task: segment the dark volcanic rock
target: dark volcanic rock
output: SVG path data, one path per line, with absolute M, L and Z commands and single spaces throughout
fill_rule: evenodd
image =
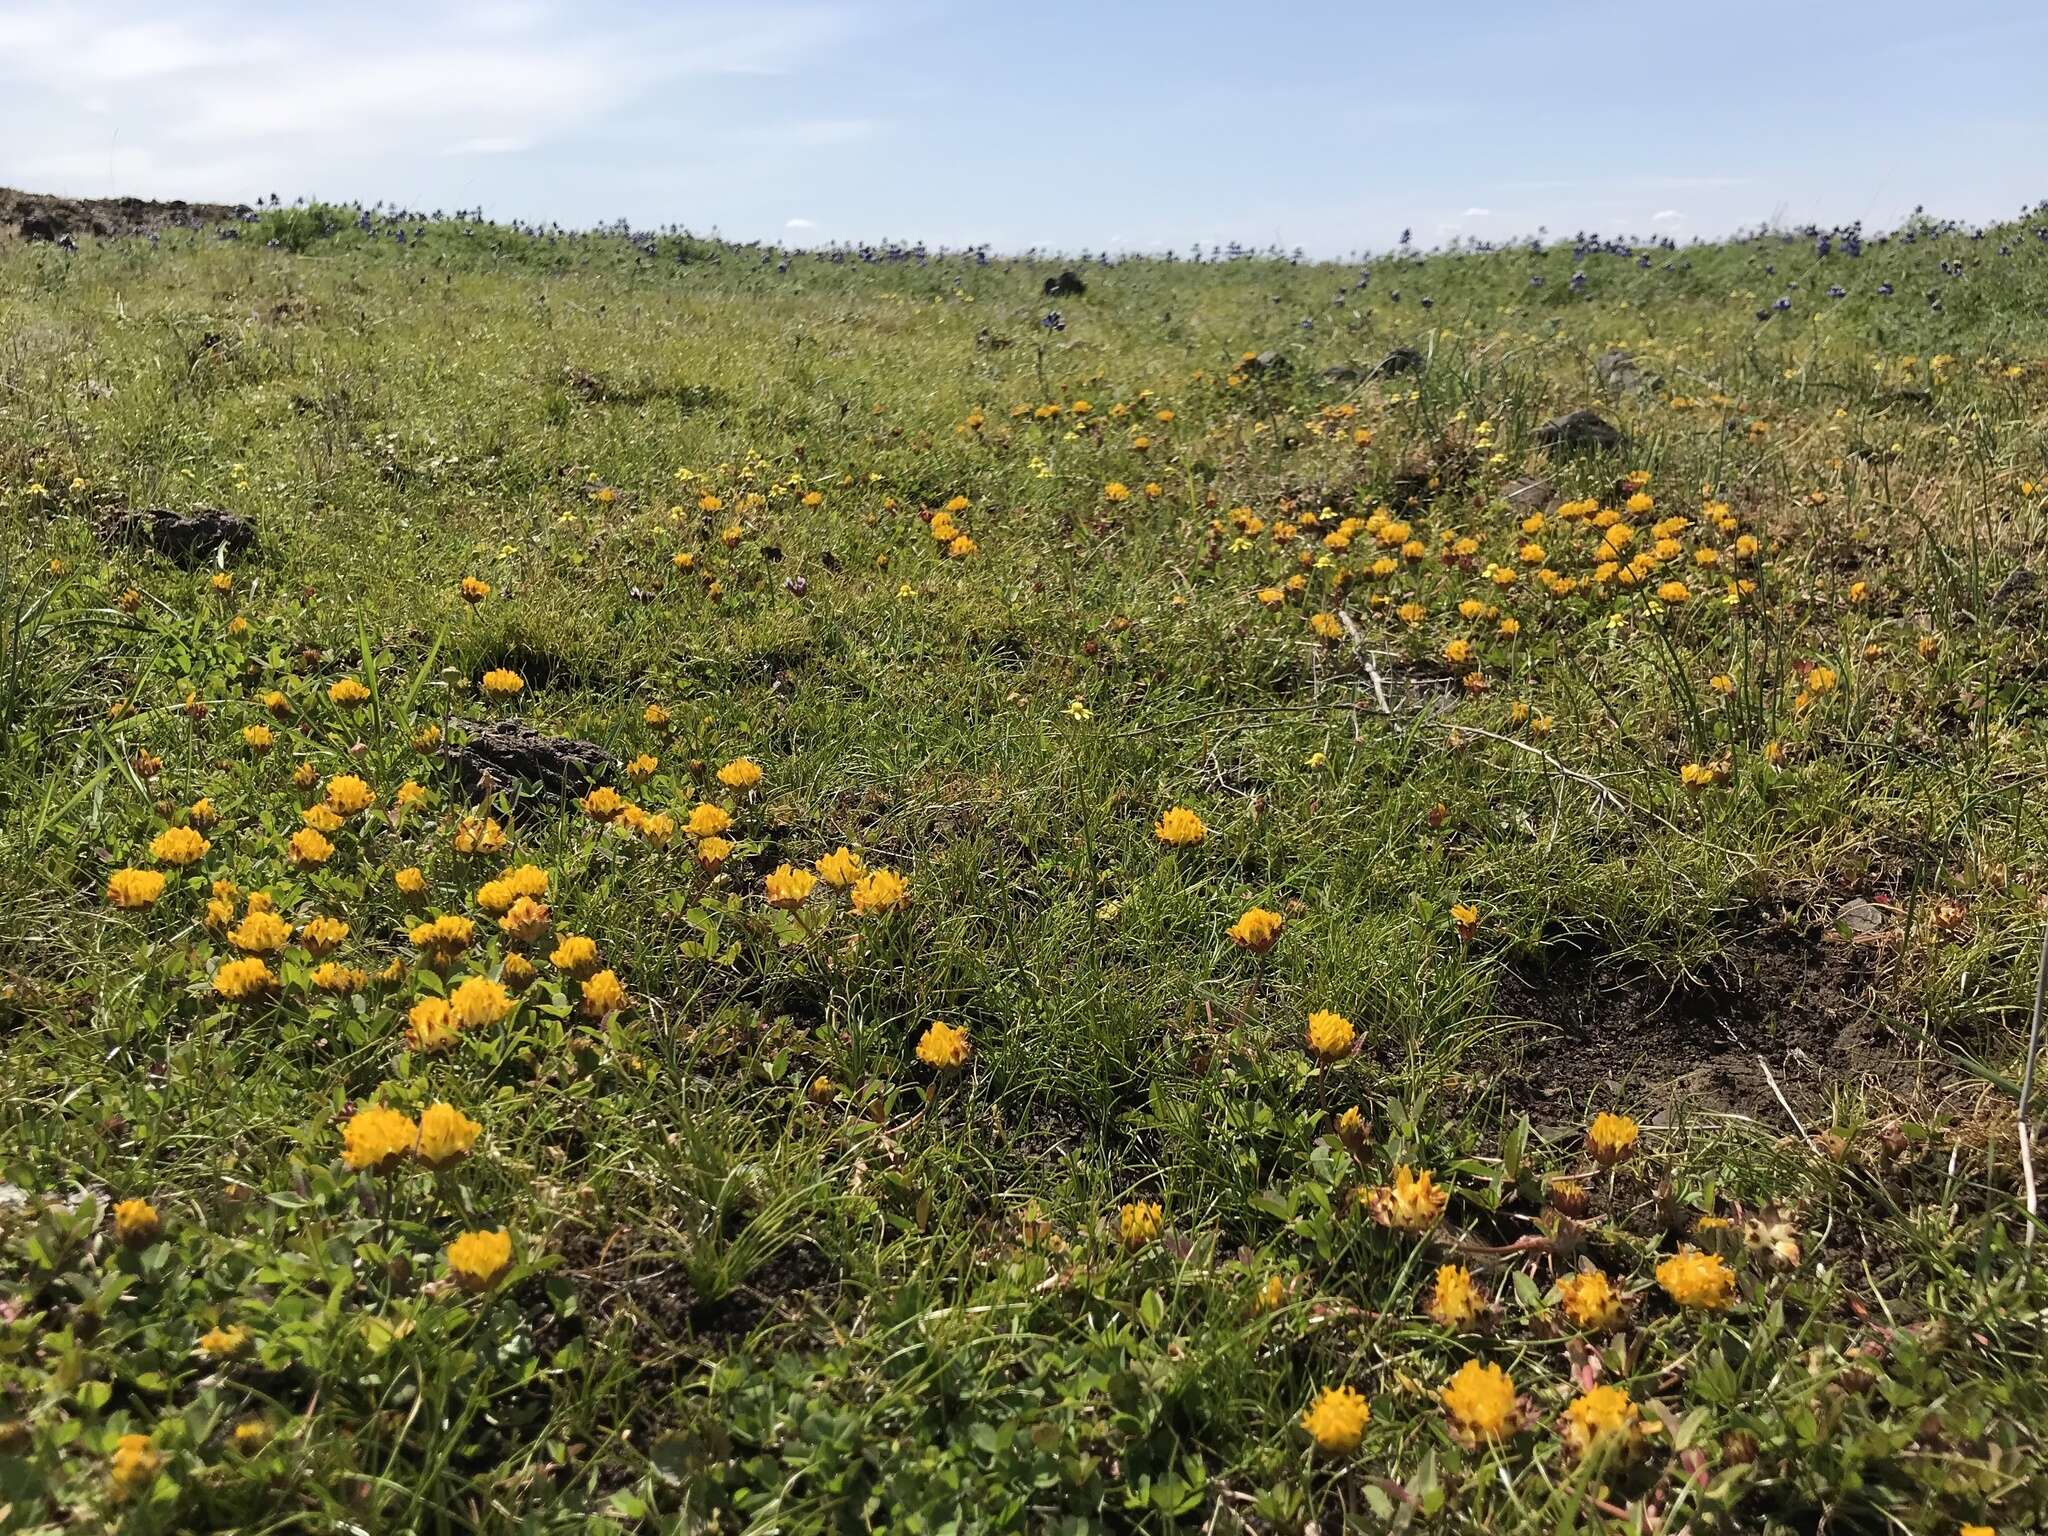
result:
M 573 738 L 550 737 L 519 721 L 486 722 L 453 722 L 467 738 L 443 750 L 470 791 L 477 792 L 488 779 L 496 787 L 508 787 L 519 783 L 540 785 L 566 794 L 608 775 L 615 763 L 610 753 L 593 743 Z
M 1389 377 L 1422 370 L 1427 364 L 1423 354 L 1413 348 L 1402 346 L 1390 351 L 1372 371 L 1375 377 Z
M 1086 283 L 1074 270 L 1066 269 L 1056 276 L 1045 280 L 1042 291 L 1045 297 L 1066 297 L 1086 294 Z
M 1534 430 L 1537 442 L 1555 451 L 1572 452 L 1587 450 L 1614 451 L 1624 443 L 1623 434 L 1594 411 L 1581 409 L 1544 423 Z
M 1269 349 L 1241 361 L 1237 366 L 1237 372 L 1250 376 L 1286 372 L 1291 369 L 1291 362 L 1283 353 Z
M 198 507 L 183 515 L 164 508 L 143 509 L 124 515 L 123 525 L 168 558 L 187 567 L 205 563 L 223 548 L 231 555 L 238 555 L 255 543 L 255 524 L 237 514 L 210 507 Z

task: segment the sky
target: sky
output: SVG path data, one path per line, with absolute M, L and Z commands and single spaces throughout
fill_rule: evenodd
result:
M 1334 256 L 1389 246 L 1405 227 L 1424 245 L 1536 233 L 1711 237 L 1767 222 L 1892 225 L 1915 207 L 1971 221 L 2008 217 L 2048 196 L 2047 5 L 2040 0 L 1724 0 L 1703 4 L 1467 0 L 1460 5 L 1214 0 L 640 0 L 476 0 L 335 6 L 256 0 L 0 0 L 0 184 L 40 192 L 251 202 L 274 193 L 583 226 L 613 219 L 799 245 L 895 239 L 1018 250 L 1151 250 L 1235 242 Z

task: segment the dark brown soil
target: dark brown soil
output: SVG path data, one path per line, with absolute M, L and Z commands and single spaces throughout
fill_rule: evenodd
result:
M 0 230 L 30 240 L 55 241 L 65 237 L 109 239 L 143 236 L 168 228 L 200 229 L 222 224 L 240 224 L 252 214 L 247 206 L 122 198 L 106 199 L 79 199 L 0 188 Z
M 1884 934 L 1850 938 L 1821 923 L 1753 908 L 1737 914 L 1722 953 L 1698 975 L 1672 975 L 1585 944 L 1550 947 L 1541 962 L 1511 968 L 1496 993 L 1496 1009 L 1508 1019 L 1531 1021 L 1501 1079 L 1510 1104 L 1541 1121 L 1577 1121 L 1588 1108 L 1614 1108 L 1663 1120 L 1682 1113 L 1736 1113 L 1792 1130 L 1760 1063 L 1767 1063 L 1785 1097 L 1804 1116 L 1825 1106 L 1830 1086 L 1862 1077 L 1897 1091 L 1908 1091 L 1915 1045 L 1907 999 L 1887 995 Z

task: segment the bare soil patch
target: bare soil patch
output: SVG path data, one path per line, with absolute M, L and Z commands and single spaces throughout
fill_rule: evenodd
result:
M 1910 1004 L 1887 992 L 1885 933 L 1844 934 L 1831 922 L 1751 906 L 1737 914 L 1722 953 L 1698 973 L 1674 975 L 1588 943 L 1549 947 L 1542 960 L 1510 969 L 1496 993 L 1496 1010 L 1509 1019 L 1531 1021 L 1517 1060 L 1509 1062 L 1502 1081 L 1511 1102 L 1541 1120 L 1576 1121 L 1590 1104 L 1667 1119 L 1678 1113 L 1731 1112 L 1791 1128 L 1764 1069 L 1801 1114 L 1822 1107 L 1833 1084 L 1885 1077 L 1896 1091 L 1909 1081 L 1897 1073 L 1919 1044 L 1908 1024 Z

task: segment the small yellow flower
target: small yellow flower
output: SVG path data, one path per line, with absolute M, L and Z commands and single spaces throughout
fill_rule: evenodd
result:
M 1154 835 L 1161 842 L 1177 848 L 1201 844 L 1207 837 L 1208 830 L 1198 815 L 1190 809 L 1177 806 L 1168 810 L 1154 826 Z
M 732 817 L 721 807 L 707 802 L 698 804 L 692 811 L 684 824 L 684 831 L 694 839 L 703 839 L 722 835 L 733 826 Z
M 267 994 L 277 983 L 277 978 L 261 958 L 252 956 L 224 962 L 215 972 L 212 985 L 218 995 L 232 1002 L 248 1002 L 256 1000 Z
M 158 834 L 150 843 L 150 853 L 157 862 L 185 868 L 205 858 L 212 844 L 197 831 L 186 826 L 172 826 Z
M 1461 940 L 1468 941 L 1475 935 L 1481 916 L 1478 907 L 1464 903 L 1455 903 L 1450 908 L 1450 915 L 1457 928 Z
M 468 1156 L 482 1129 L 480 1124 L 445 1102 L 436 1102 L 421 1114 L 416 1151 L 419 1161 L 431 1169 L 440 1170 L 454 1165 Z
M 330 686 L 326 693 L 329 701 L 339 707 L 352 709 L 360 706 L 370 699 L 370 690 L 356 678 L 344 677 Z
M 716 872 L 732 854 L 734 846 L 728 839 L 716 836 L 707 836 L 697 841 L 695 851 L 697 862 L 704 870 Z
M 307 826 L 294 833 L 288 841 L 287 850 L 291 863 L 302 868 L 316 868 L 327 862 L 334 852 L 334 845 L 317 829 Z
M 1642 1433 L 1639 1409 L 1623 1388 L 1603 1383 L 1577 1396 L 1568 1406 L 1560 1425 L 1560 1436 L 1574 1455 L 1583 1456 L 1595 1451 L 1625 1453 L 1639 1443 Z
M 512 1263 L 512 1245 L 508 1231 L 502 1228 L 496 1231 L 479 1230 L 464 1233 L 446 1247 L 446 1258 L 451 1275 L 463 1289 L 475 1293 L 488 1290 L 504 1277 Z
M 503 668 L 495 668 L 484 673 L 481 682 L 482 691 L 492 699 L 508 699 L 516 696 L 523 691 L 525 684 L 523 677 L 514 670 Z
M 220 1360 L 234 1359 L 244 1353 L 249 1343 L 248 1331 L 239 1325 L 212 1327 L 196 1341 L 198 1350 L 210 1358 Z
M 851 889 L 850 902 L 853 911 L 859 916 L 881 916 L 907 905 L 910 898 L 909 887 L 901 876 L 885 869 L 872 872 L 856 882 Z
M 1454 1436 L 1469 1444 L 1509 1438 L 1519 1431 L 1524 1419 L 1524 1408 L 1506 1371 L 1497 1365 L 1468 1360 L 1440 1391 L 1439 1396 L 1450 1419 Z
M 161 896 L 167 879 L 160 871 L 123 868 L 113 872 L 109 879 L 107 896 L 111 905 L 120 910 L 138 910 L 150 908 Z
M 1438 1268 L 1426 1308 L 1429 1317 L 1441 1327 L 1456 1332 L 1472 1331 L 1484 1325 L 1490 1318 L 1491 1304 L 1479 1291 L 1468 1268 L 1460 1265 L 1444 1265 Z
M 459 1028 L 470 1029 L 486 1027 L 502 1021 L 511 1011 L 512 1001 L 501 983 L 488 977 L 472 976 L 461 982 L 448 997 L 450 1017 Z
M 270 751 L 274 744 L 274 735 L 268 727 L 260 724 L 252 724 L 243 728 L 241 735 L 245 746 L 252 754 L 260 756 Z
M 1139 1201 L 1122 1205 L 1119 1211 L 1118 1226 L 1120 1238 L 1128 1249 L 1138 1250 L 1157 1238 L 1164 1226 L 1162 1205 L 1158 1202 Z
M 545 934 L 551 922 L 551 908 L 528 896 L 517 896 L 499 919 L 500 930 L 514 943 L 530 944 Z
M 1332 1455 L 1355 1450 L 1370 1419 L 1370 1409 L 1366 1399 L 1352 1387 L 1345 1385 L 1324 1389 L 1301 1417 L 1300 1424 L 1314 1439 L 1319 1450 Z
M 1332 1011 L 1320 1010 L 1309 1014 L 1306 1029 L 1306 1041 L 1309 1052 L 1322 1062 L 1329 1063 L 1339 1059 L 1349 1051 L 1355 1038 L 1355 1028 L 1347 1018 Z
M 1236 946 L 1255 954 L 1264 954 L 1274 946 L 1284 926 L 1284 918 L 1278 913 L 1255 906 L 1245 911 L 1225 933 Z
M 463 601 L 472 605 L 480 603 L 490 596 L 492 590 L 489 584 L 478 578 L 470 576 L 464 576 L 459 583 L 458 592 Z
M 110 1458 L 109 1473 L 116 1497 L 124 1499 L 132 1497 L 153 1484 L 162 1466 L 162 1455 L 155 1450 L 148 1435 L 131 1432 L 120 1437 Z
M 415 898 L 424 893 L 426 886 L 425 876 L 419 868 L 409 866 L 395 871 L 393 877 L 395 886 L 402 895 L 408 898 Z
M 269 1423 L 258 1417 L 252 1416 L 237 1423 L 232 1432 L 232 1440 L 236 1449 L 244 1454 L 253 1454 L 263 1449 L 271 1440 L 274 1432 Z
M 763 770 L 753 759 L 743 756 L 724 764 L 716 773 L 719 782 L 734 790 L 746 790 L 754 788 L 763 780 Z
M 1603 1167 L 1612 1167 L 1631 1155 L 1639 1138 L 1639 1129 L 1635 1121 L 1627 1116 L 1604 1112 L 1594 1118 L 1587 1132 L 1587 1145 L 1592 1158 Z
M 610 786 L 597 786 L 582 797 L 580 804 L 586 815 L 595 822 L 607 823 L 620 817 L 627 807 L 627 802 Z
M 642 753 L 627 764 L 626 771 L 629 780 L 636 785 L 645 785 L 653 776 L 659 768 L 659 759 L 654 755 Z
M 343 1161 L 351 1171 L 388 1172 L 414 1151 L 418 1140 L 418 1128 L 408 1115 L 383 1105 L 372 1105 L 356 1112 L 343 1127 Z
M 148 1200 L 137 1197 L 123 1200 L 115 1204 L 111 1213 L 116 1239 L 125 1246 L 134 1247 L 146 1246 L 161 1234 L 162 1222 L 158 1212 Z
M 1597 1269 L 1582 1269 L 1558 1280 L 1559 1297 L 1565 1314 L 1575 1327 L 1588 1334 L 1604 1334 L 1618 1329 L 1626 1320 L 1627 1298 L 1617 1291 L 1605 1273 Z
M 763 885 L 765 898 L 770 905 L 783 910 L 792 910 L 802 905 L 811 894 L 817 883 L 817 878 L 808 871 L 799 869 L 785 862 L 764 878 Z
M 1719 1254 L 1704 1253 L 1689 1245 L 1657 1266 L 1656 1275 L 1659 1286 L 1680 1306 L 1688 1309 L 1714 1311 L 1726 1310 L 1734 1301 L 1736 1277 Z
M 1426 1170 L 1416 1173 L 1405 1163 L 1395 1167 L 1392 1184 L 1374 1188 L 1365 1195 L 1366 1208 L 1377 1223 L 1395 1230 L 1417 1232 L 1431 1228 L 1440 1220 L 1448 1201 L 1448 1191 L 1435 1184 L 1433 1172 Z
M 817 860 L 815 867 L 818 874 L 833 889 L 846 889 L 862 878 L 866 872 L 861 857 L 843 845 Z
M 573 976 L 586 975 L 597 968 L 599 952 L 596 942 L 587 936 L 578 934 L 563 934 L 550 956 L 550 963 L 558 970 Z
M 453 1049 L 459 1041 L 459 1031 L 446 1000 L 438 997 L 427 997 L 419 1000 L 410 1009 L 404 1038 L 407 1049 L 423 1054 L 435 1054 Z
M 252 907 L 239 923 L 226 934 L 228 942 L 240 951 L 250 954 L 271 954 L 282 950 L 290 940 L 292 932 L 290 925 L 273 911 Z
M 969 1058 L 972 1048 L 967 1029 L 933 1019 L 922 1034 L 916 1048 L 917 1059 L 936 1070 L 953 1071 L 963 1066 Z
M 629 1001 L 628 995 L 615 973 L 609 969 L 600 969 L 582 981 L 580 987 L 580 1010 L 587 1016 L 600 1019 L 624 1009 Z
M 349 996 L 368 986 L 368 975 L 363 970 L 332 961 L 327 961 L 314 968 L 309 977 L 309 984 L 322 993 L 337 996 Z

